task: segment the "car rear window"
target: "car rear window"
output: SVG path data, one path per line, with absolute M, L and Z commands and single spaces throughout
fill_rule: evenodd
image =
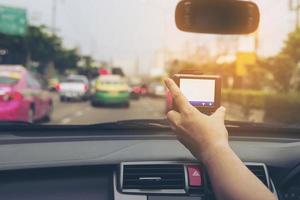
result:
M 0 84 L 3 84 L 14 85 L 18 83 L 21 77 L 21 74 L 18 72 L 2 71 L 0 71 Z
M 62 82 L 71 83 L 85 83 L 83 80 L 79 79 L 67 79 Z
M 100 81 L 101 84 L 110 85 L 121 85 L 126 83 L 122 81 L 121 81 Z

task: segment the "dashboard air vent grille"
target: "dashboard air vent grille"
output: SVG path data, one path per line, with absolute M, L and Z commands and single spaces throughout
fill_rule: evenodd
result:
M 263 165 L 247 165 L 248 169 L 256 176 L 269 188 L 269 182 L 266 169 Z
M 183 189 L 185 186 L 185 181 L 184 166 L 175 164 L 157 164 L 153 165 L 153 164 L 148 165 L 141 164 L 143 165 L 123 165 L 123 184 L 122 182 L 123 189 L 179 189 Z

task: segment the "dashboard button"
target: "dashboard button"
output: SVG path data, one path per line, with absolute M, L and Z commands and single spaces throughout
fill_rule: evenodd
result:
M 201 170 L 199 166 L 195 165 L 191 165 L 187 166 L 188 175 L 189 185 L 189 186 L 194 187 L 200 187 L 202 184 Z

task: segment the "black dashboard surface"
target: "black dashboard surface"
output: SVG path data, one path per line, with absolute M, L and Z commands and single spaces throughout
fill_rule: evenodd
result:
M 90 166 L 88 167 L 79 167 L 57 168 L 35 169 L 4 171 L 0 173 L 0 192 L 1 196 L 0 199 L 5 200 L 64 200 L 68 199 L 77 200 L 102 200 L 113 199 L 113 188 L 112 177 L 114 166 Z
M 121 162 L 160 161 L 185 161 L 192 162 L 196 160 L 187 149 L 177 141 L 171 130 L 130 130 L 103 130 L 62 128 L 58 130 L 45 127 L 21 130 L 1 130 L 0 143 L 0 199 L 19 200 L 34 200 L 41 199 L 45 200 L 80 199 L 113 199 L 113 172 Z M 269 167 L 275 186 L 280 185 L 281 179 L 288 176 L 287 182 L 294 179 L 299 172 L 300 153 L 300 142 L 299 133 L 293 132 L 294 136 L 279 131 L 277 135 L 268 136 L 268 132 L 248 131 L 241 129 L 230 129 L 230 144 L 232 148 L 243 161 L 264 163 Z M 291 184 L 287 184 L 287 192 L 291 188 Z M 238 135 L 231 134 L 235 131 L 240 131 Z M 286 175 L 296 172 L 291 177 Z M 152 200 L 158 198 L 154 196 Z

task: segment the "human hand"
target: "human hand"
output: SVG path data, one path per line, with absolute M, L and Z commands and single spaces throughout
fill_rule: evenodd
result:
M 173 128 L 179 140 L 186 148 L 190 150 L 193 155 L 204 163 L 208 161 L 213 154 L 220 150 L 222 151 L 223 148 L 229 148 L 228 139 L 228 133 L 224 123 L 225 111 L 225 107 L 220 107 L 215 113 L 210 116 L 203 114 L 190 104 L 173 80 L 168 78 L 165 81 L 166 86 L 170 91 L 173 97 L 173 101 L 176 105 L 177 111 L 172 110 L 167 113 L 167 117 Z

